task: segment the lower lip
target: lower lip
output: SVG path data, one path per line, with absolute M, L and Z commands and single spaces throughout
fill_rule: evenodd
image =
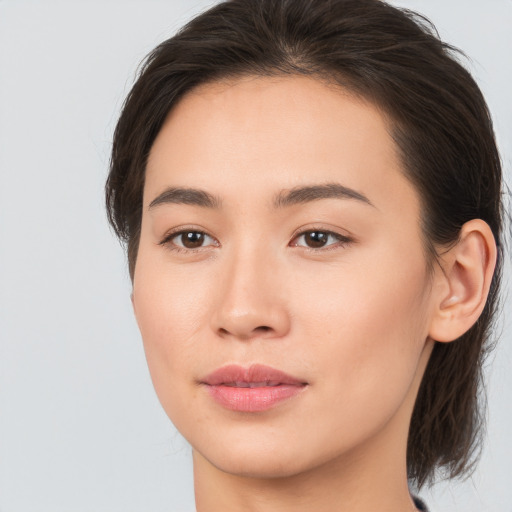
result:
M 242 412 L 258 412 L 265 411 L 272 408 L 278 404 L 295 396 L 301 392 L 305 386 L 293 385 L 284 384 L 284 385 L 264 387 L 248 388 L 219 385 L 207 385 L 206 387 L 210 395 L 218 404 L 230 410 Z

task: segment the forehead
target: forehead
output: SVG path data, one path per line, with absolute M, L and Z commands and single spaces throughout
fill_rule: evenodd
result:
M 415 195 L 415 191 L 404 177 L 396 146 L 390 134 L 390 123 L 378 108 L 340 88 L 309 77 L 289 76 L 285 77 L 249 77 L 203 85 L 189 92 L 171 111 L 154 143 L 148 160 L 145 195 L 145 205 L 166 186 L 191 186 L 205 188 L 224 196 L 241 196 L 240 182 L 245 183 L 245 192 L 268 194 L 280 188 L 291 188 L 298 185 L 337 181 L 350 188 L 375 196 L 376 202 L 387 195 L 396 197 L 398 192 Z

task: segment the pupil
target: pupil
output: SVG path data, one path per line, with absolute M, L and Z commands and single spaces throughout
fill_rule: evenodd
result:
M 204 241 L 204 234 L 199 232 L 186 232 L 188 233 L 183 233 L 181 237 L 182 239 L 183 246 L 187 248 L 196 248 L 201 247 Z
M 306 242 L 308 246 L 317 248 L 325 245 L 328 239 L 328 235 L 323 232 L 319 232 L 314 231 L 307 233 L 305 237 L 306 238 Z

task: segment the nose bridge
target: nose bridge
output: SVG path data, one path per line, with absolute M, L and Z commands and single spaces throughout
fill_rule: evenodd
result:
M 259 336 L 266 337 L 276 337 L 284 335 L 289 327 L 289 318 L 285 302 L 280 291 L 277 258 L 268 247 L 261 243 L 261 239 L 249 241 L 232 249 L 223 263 L 222 276 L 222 282 L 219 292 L 219 298 L 213 318 L 213 328 L 219 334 L 225 336 L 232 336 L 242 339 L 247 339 Z

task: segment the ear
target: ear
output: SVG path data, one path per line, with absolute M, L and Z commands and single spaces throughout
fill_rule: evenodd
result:
M 496 244 L 491 230 L 487 223 L 480 219 L 473 219 L 462 226 L 458 243 L 440 256 L 440 267 L 435 278 L 436 283 L 433 289 L 434 309 L 431 321 L 429 336 L 433 339 L 440 342 L 449 342 L 455 340 L 469 330 L 477 320 L 485 305 L 496 263 L 497 253 Z

